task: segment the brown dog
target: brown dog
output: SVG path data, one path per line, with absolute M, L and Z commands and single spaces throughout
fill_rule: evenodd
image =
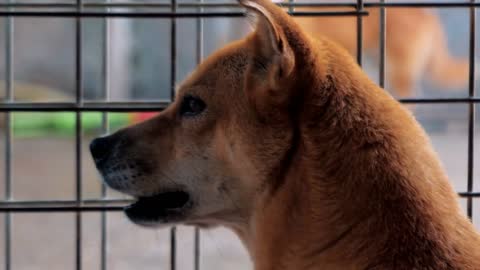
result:
M 448 49 L 446 37 L 439 18 L 432 9 L 406 8 L 387 8 L 386 30 L 387 78 L 396 96 L 404 98 L 415 94 L 415 84 L 426 75 L 433 83 L 442 88 L 458 89 L 468 85 L 469 64 L 468 60 L 451 56 Z M 356 55 L 357 45 L 357 21 L 355 17 L 298 17 L 297 21 L 303 28 L 313 36 L 321 38 L 326 36 L 337 42 L 347 49 L 352 55 Z M 379 16 L 380 12 L 378 8 L 366 8 L 370 15 L 363 18 L 363 45 L 366 53 L 379 54 Z M 311 11 L 311 9 L 304 8 L 299 10 Z
M 92 142 L 91 151 L 97 166 L 108 186 L 136 197 L 137 202 L 126 208 L 126 214 L 133 222 L 146 226 L 159 226 L 180 223 L 207 226 L 224 225 L 236 232 L 247 248 L 257 270 L 342 269 L 385 269 L 480 270 L 480 236 L 460 209 L 457 197 L 425 133 L 408 111 L 369 79 L 346 51 L 328 40 L 309 38 L 287 14 L 268 0 L 239 1 L 259 18 L 257 28 L 252 35 L 219 51 L 205 60 L 179 88 L 176 101 L 156 117 Z

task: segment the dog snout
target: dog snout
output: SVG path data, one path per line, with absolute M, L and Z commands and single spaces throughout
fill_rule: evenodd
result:
M 90 151 L 93 158 L 96 164 L 99 165 L 109 158 L 109 156 L 112 148 L 113 148 L 115 142 L 114 141 L 111 136 L 106 136 L 104 137 L 100 137 L 93 140 L 90 144 Z

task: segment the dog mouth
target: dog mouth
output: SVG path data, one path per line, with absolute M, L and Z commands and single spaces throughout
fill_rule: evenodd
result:
M 145 226 L 153 226 L 162 223 L 168 223 L 178 221 L 184 215 L 186 211 L 192 204 L 190 195 L 184 191 L 170 191 L 157 194 L 153 196 L 137 198 L 136 202 L 126 207 L 124 211 L 128 218 L 134 223 Z

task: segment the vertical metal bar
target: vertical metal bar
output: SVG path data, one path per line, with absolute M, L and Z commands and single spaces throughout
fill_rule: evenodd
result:
M 170 268 L 171 270 L 175 270 L 176 268 L 176 227 L 172 227 L 170 231 Z
M 363 43 L 363 18 L 361 14 L 357 15 L 357 61 L 360 66 L 362 65 L 362 61 Z M 356 6 L 357 11 L 361 11 L 364 7 L 363 0 L 357 0 L 357 8 Z
M 176 19 L 173 17 L 171 20 L 171 94 L 171 100 L 173 101 L 175 97 L 176 72 L 176 56 L 177 52 L 176 39 L 177 34 L 176 23 Z M 175 0 L 171 0 L 171 10 L 174 14 L 175 13 L 177 9 L 177 1 Z
M 14 23 L 14 19 L 11 17 L 7 17 L 5 25 L 6 34 L 5 38 L 6 42 L 5 48 L 6 62 L 5 64 L 6 68 L 6 78 L 5 83 L 6 94 L 5 98 L 6 102 L 13 102 L 14 98 Z M 12 200 L 12 160 L 13 146 L 12 117 L 11 113 L 7 112 L 5 115 L 5 158 L 5 200 Z M 5 270 L 11 270 L 11 238 L 12 218 L 10 213 L 5 213 L 5 237 L 4 247 L 5 253 Z M 9 3 L 14 2 L 10 0 Z
M 379 84 L 383 89 L 385 86 L 385 77 L 386 71 L 385 73 L 386 61 L 386 10 L 384 6 L 382 6 L 379 11 L 380 13 L 379 20 L 379 42 L 380 42 L 379 46 L 380 50 L 379 55 L 380 53 L 379 74 Z M 380 3 L 383 4 L 385 3 L 385 0 L 380 0 Z
M 290 13 L 295 11 L 295 8 L 293 6 L 289 6 L 288 10 L 289 10 Z M 289 0 L 290 5 L 291 4 L 295 2 L 295 0 Z
M 104 17 L 103 22 L 103 40 L 102 55 L 103 59 L 102 64 L 102 70 L 103 86 L 102 90 L 103 94 L 103 98 L 105 102 L 108 102 L 110 98 L 110 62 L 110 23 L 108 19 Z M 106 211 L 102 211 L 101 216 L 101 244 L 100 270 L 107 270 L 107 233 L 106 229 L 107 225 L 107 215 Z M 102 117 L 102 133 L 109 133 L 108 118 L 108 113 L 103 112 Z M 107 199 L 107 190 L 106 185 L 102 183 L 101 191 L 101 195 L 102 199 Z M 106 8 L 107 13 L 110 8 Z M 111 1 L 106 0 L 107 3 Z
M 194 270 L 200 270 L 200 229 L 196 227 L 194 231 Z
M 196 24 L 197 28 L 196 30 L 197 38 L 196 37 L 197 42 L 196 46 L 197 50 L 196 55 L 196 61 L 199 65 L 204 56 L 204 22 L 203 18 L 197 18 Z M 194 270 L 200 270 L 200 232 L 199 228 L 195 228 L 194 233 Z M 205 8 L 201 7 L 197 10 L 200 12 L 203 12 Z M 198 0 L 200 4 L 204 3 L 204 0 Z
M 173 101 L 175 98 L 176 72 L 176 63 L 177 49 L 176 36 L 177 32 L 176 25 L 176 19 L 173 17 L 171 20 L 171 79 L 171 100 Z M 176 228 L 172 226 L 170 233 L 170 270 L 176 270 Z M 177 0 L 171 0 L 171 10 L 174 14 L 177 10 Z
M 468 144 L 468 167 L 467 192 L 473 192 L 474 176 L 474 143 L 475 121 L 475 105 L 472 101 L 469 104 L 469 111 Z M 470 38 L 469 59 L 470 63 L 469 74 L 469 97 L 473 98 L 475 95 L 475 50 L 476 42 L 475 38 L 476 30 L 476 9 L 472 6 L 470 9 Z M 468 197 L 467 202 L 467 214 L 471 220 L 473 216 L 473 204 L 472 197 Z M 475 0 L 470 0 L 471 3 L 475 3 Z
M 80 17 L 75 18 L 75 68 L 76 104 L 81 107 L 83 100 L 83 81 L 82 74 L 83 70 L 82 59 L 82 21 Z M 75 147 L 76 163 L 76 201 L 79 206 L 82 202 L 82 149 L 82 132 L 81 113 L 76 111 Z M 75 256 L 76 264 L 76 270 L 82 270 L 82 216 L 80 212 L 75 213 L 76 252 Z M 76 0 L 77 10 L 79 13 L 82 9 L 82 0 Z

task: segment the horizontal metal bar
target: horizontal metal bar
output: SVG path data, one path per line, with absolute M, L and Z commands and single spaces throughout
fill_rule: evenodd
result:
M 42 212 L 40 213 L 54 212 L 58 213 L 59 212 L 105 212 L 103 211 L 114 212 L 123 211 L 125 207 L 123 206 L 111 206 L 99 207 L 79 206 L 57 207 L 11 207 L 5 208 L 7 207 L 0 206 L 0 213 L 13 213 L 11 212 L 20 213 L 35 213 Z
M 57 11 L 53 12 L 49 11 L 0 11 L 0 16 L 23 17 L 89 17 L 98 18 L 111 17 L 134 18 L 195 18 L 202 17 L 206 18 L 229 17 L 244 17 L 246 13 L 242 12 L 153 12 L 155 11 L 147 12 L 99 12 L 77 11 Z M 364 16 L 369 14 L 365 11 L 332 11 L 330 12 L 326 11 L 324 12 L 293 12 L 289 14 L 297 17 L 310 16 L 308 17 L 331 16 Z
M 87 2 L 83 3 L 83 8 L 106 8 L 104 7 L 113 8 L 166 8 L 171 9 L 171 3 L 146 2 L 136 1 L 137 2 L 129 1 L 124 1 L 122 2 L 115 2 L 111 3 L 99 2 Z M 0 3 L 0 7 L 32 8 L 42 7 L 51 8 L 76 8 L 76 4 L 69 2 L 57 3 L 33 3 L 17 2 L 15 3 Z M 238 3 L 226 2 L 210 2 L 208 3 L 178 3 L 176 8 L 238 8 L 242 7 Z M 350 7 L 354 8 L 356 4 L 348 3 L 282 3 L 281 6 L 286 7 Z
M 13 201 L 11 200 L 0 200 L 0 207 L 8 205 L 23 206 L 41 205 L 42 206 L 72 206 L 78 203 L 76 200 L 51 200 L 47 201 L 43 200 L 30 200 L 26 201 L 18 200 Z M 123 205 L 128 204 L 133 202 L 133 200 L 123 199 L 87 199 L 81 201 L 82 205 L 87 206 L 99 206 L 97 207 L 108 205 L 112 206 L 113 205 Z
M 111 3 L 99 2 L 86 2 L 81 5 L 85 8 L 106 8 L 104 7 L 113 8 L 166 8 L 171 9 L 171 3 L 167 3 L 132 1 L 124 1 L 122 2 L 115 2 Z M 42 3 L 33 3 L 17 2 L 15 3 L 0 3 L 0 7 L 32 8 L 42 7 L 49 8 L 76 8 L 76 4 L 70 2 Z M 212 2 L 200 3 L 178 3 L 176 8 L 242 8 L 238 3 L 226 2 Z M 346 3 L 282 3 L 281 7 L 350 7 L 354 8 L 356 4 Z
M 365 3 L 365 7 L 381 7 L 396 8 L 409 7 L 413 7 L 420 8 L 418 7 L 431 8 L 458 8 L 475 7 L 479 7 L 480 3 L 466 2 L 443 2 L 438 1 L 434 2 L 397 2 L 375 3 Z
M 82 201 L 82 206 L 75 206 L 76 201 L 61 201 L 37 202 L 33 201 L 29 202 L 28 201 L 20 202 L 0 202 L 0 213 L 7 213 L 14 212 L 18 213 L 53 212 L 92 212 L 115 211 L 122 211 L 127 204 L 134 202 L 130 200 L 95 200 L 87 201 Z M 463 198 L 480 198 L 480 192 L 459 192 L 458 195 Z M 109 204 L 102 205 L 102 203 L 108 203 Z
M 127 112 L 162 111 L 170 104 L 170 101 L 160 101 L 156 102 L 84 102 L 82 106 L 72 102 L 60 103 L 22 103 L 18 102 L 14 103 L 0 103 L 0 112 L 32 112 L 36 111 L 51 112 Z M 437 103 L 480 103 L 480 97 L 473 97 L 471 98 L 419 98 L 399 99 L 400 102 L 409 104 L 414 103 L 422 104 Z
M 167 107 L 170 103 L 169 101 L 161 101 L 157 102 L 85 102 L 81 105 L 71 102 L 73 103 L 0 103 L 0 112 L 31 112 L 35 111 L 54 112 L 88 112 L 92 111 L 103 112 L 128 112 L 161 111 Z
M 396 1 L 398 2 L 376 3 L 365 3 L 364 7 L 387 7 L 391 8 L 404 7 L 425 7 L 448 8 L 480 7 L 480 3 L 464 2 L 442 2 L 438 1 L 434 2 L 406 2 Z M 171 4 L 167 3 L 143 2 L 139 1 L 135 2 L 131 1 L 130 1 L 108 3 L 103 2 L 86 2 L 81 5 L 85 8 L 104 8 L 106 7 L 113 8 L 171 8 Z M 60 2 L 52 3 L 42 2 L 38 3 L 18 2 L 13 3 L 0 3 L 0 8 L 6 7 L 25 8 L 37 8 L 41 7 L 48 8 L 76 8 L 77 4 L 70 2 Z M 328 7 L 348 7 L 355 8 L 356 3 L 348 2 L 331 2 L 329 3 L 281 3 L 280 6 L 292 8 L 297 7 L 323 8 Z M 177 4 L 178 8 L 197 8 L 201 7 L 206 8 L 236 8 L 240 7 L 237 3 L 227 2 L 213 2 L 199 3 L 191 2 L 189 3 L 181 3 Z
M 458 195 L 463 198 L 476 198 L 480 197 L 480 192 L 459 192 Z
M 476 97 L 469 97 L 465 98 L 413 98 L 399 99 L 400 102 L 409 104 L 414 103 L 418 104 L 425 103 L 478 103 L 480 102 L 480 98 Z
M 78 200 L 74 200 L 70 201 L 19 201 L 21 202 L 13 201 L 4 201 L 0 202 L 0 212 L 71 212 L 88 212 L 111 211 L 119 211 L 123 210 L 125 206 L 133 202 L 133 200 L 82 200 L 80 206 Z

